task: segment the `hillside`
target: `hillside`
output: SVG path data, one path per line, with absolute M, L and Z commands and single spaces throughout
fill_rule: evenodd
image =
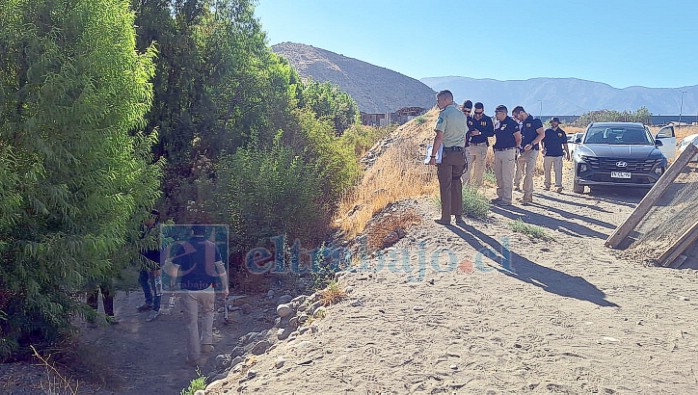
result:
M 434 93 L 428 86 L 417 80 L 394 71 L 312 46 L 302 44 L 285 42 L 272 46 L 272 51 L 288 59 L 302 77 L 308 77 L 321 82 L 328 81 L 337 85 L 352 96 L 358 103 L 360 111 L 368 113 L 382 113 L 393 112 L 403 107 L 416 106 L 430 109 L 435 103 Z
M 669 88 L 650 88 L 637 86 L 619 89 L 603 83 L 571 78 L 538 78 L 523 80 L 502 81 L 491 79 L 478 79 L 456 76 L 423 78 L 420 80 L 435 90 L 450 89 L 458 102 L 468 99 L 482 101 L 490 112 L 497 104 L 504 104 L 511 107 L 520 104 L 535 115 L 539 115 L 542 100 L 542 115 L 579 115 L 589 111 L 602 109 L 634 111 L 645 105 L 653 115 L 678 115 L 681 110 L 681 91 L 685 91 L 683 107 L 683 117 L 696 117 L 696 109 L 698 109 L 698 86 L 693 86 L 673 89 Z

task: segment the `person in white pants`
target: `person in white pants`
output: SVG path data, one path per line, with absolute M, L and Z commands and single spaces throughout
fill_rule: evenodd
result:
M 542 141 L 544 158 L 544 171 L 545 179 L 544 184 L 545 190 L 550 190 L 551 184 L 551 169 L 555 171 L 555 184 L 556 192 L 561 193 L 563 190 L 562 181 L 563 159 L 563 155 L 566 160 L 570 161 L 570 154 L 567 141 L 567 136 L 564 130 L 559 127 L 560 122 L 559 118 L 555 117 L 551 120 L 551 128 L 545 130 L 545 136 Z

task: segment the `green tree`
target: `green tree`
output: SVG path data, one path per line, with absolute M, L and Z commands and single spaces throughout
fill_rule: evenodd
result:
M 651 114 L 648 109 L 648 108 L 644 106 L 633 112 L 629 111 L 601 110 L 588 112 L 583 114 L 574 122 L 575 126 L 585 127 L 592 122 L 637 122 L 645 124 L 649 124 L 651 119 Z
M 311 109 L 318 117 L 329 120 L 333 123 L 337 134 L 341 135 L 347 129 L 358 122 L 360 115 L 357 104 L 349 94 L 343 91 L 337 86 L 329 82 L 320 83 L 315 81 L 309 80 L 304 85 L 302 93 L 301 107 L 306 107 Z
M 152 164 L 150 151 L 157 134 L 146 136 L 134 130 L 145 125 L 143 120 L 152 100 L 153 51 L 138 53 L 135 49 L 134 17 L 126 0 L 7 0 L 0 3 L 0 139 L 0 273 L 0 308 L 7 316 L 0 321 L 0 360 L 22 351 L 25 344 L 56 341 L 70 332 L 70 316 L 84 308 L 72 295 L 86 284 L 107 277 L 125 263 L 113 259 L 124 247 L 125 240 L 137 232 L 138 215 L 158 198 L 160 163 Z

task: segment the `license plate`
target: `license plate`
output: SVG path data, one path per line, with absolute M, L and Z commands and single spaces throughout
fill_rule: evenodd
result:
M 613 178 L 630 179 L 631 177 L 631 173 L 629 172 L 618 172 L 612 171 L 611 173 L 611 177 Z

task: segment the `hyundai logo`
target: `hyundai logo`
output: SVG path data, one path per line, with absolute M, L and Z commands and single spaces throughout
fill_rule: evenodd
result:
M 623 161 L 618 161 L 620 162 L 616 162 L 616 166 L 619 168 L 626 168 L 628 165 L 628 163 Z

